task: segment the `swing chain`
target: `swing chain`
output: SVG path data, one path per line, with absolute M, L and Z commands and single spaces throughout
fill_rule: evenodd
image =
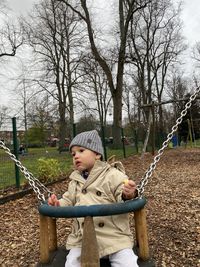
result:
M 36 194 L 40 202 L 45 202 L 45 194 L 48 194 L 48 196 L 52 194 L 53 193 L 41 183 L 38 179 L 34 177 L 32 173 L 28 171 L 16 157 L 13 153 L 11 153 L 10 149 L 7 147 L 6 146 L 3 141 L 0 141 L 0 147 L 4 149 L 5 151 L 15 163 L 19 168 L 20 170 L 24 175 L 27 180 L 28 180 L 29 184 L 33 190 Z
M 164 151 L 167 146 L 168 148 L 168 145 L 172 138 L 174 133 L 177 131 L 178 127 L 181 123 L 183 119 L 183 118 L 187 113 L 188 109 L 191 107 L 192 103 L 195 99 L 198 93 L 200 93 L 200 87 L 197 87 L 197 88 L 193 94 L 191 95 L 189 100 L 185 105 L 184 111 L 183 109 L 180 116 L 176 121 L 176 124 L 172 127 L 172 131 L 167 135 L 167 139 L 163 142 L 162 146 L 159 150 L 157 154 L 154 158 L 152 163 L 151 163 L 149 167 L 143 176 L 141 180 L 137 186 L 138 196 L 141 197 L 143 196 L 145 186 L 146 186 L 149 181 L 149 179 L 151 176 L 156 167 L 156 164 L 159 162 L 160 158 Z

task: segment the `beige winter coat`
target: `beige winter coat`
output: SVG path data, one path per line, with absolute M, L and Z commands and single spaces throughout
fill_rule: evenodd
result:
M 76 206 L 82 205 L 105 204 L 109 204 L 117 202 L 122 202 L 122 191 L 123 181 L 128 178 L 123 171 L 123 167 L 120 162 L 112 164 L 112 166 L 107 163 L 97 160 L 86 181 L 78 171 L 74 171 L 70 176 L 71 181 L 70 181 L 68 190 L 60 200 L 60 205 L 63 206 L 71 205 Z M 98 244 L 100 257 L 108 255 L 125 248 L 132 248 L 133 244 L 133 240 L 129 225 L 128 214 L 122 214 L 118 215 L 99 217 L 93 217 Z M 81 247 L 83 228 L 83 224 L 84 218 L 79 218 L 74 220 L 71 233 L 68 237 L 66 246 L 68 250 L 75 247 Z

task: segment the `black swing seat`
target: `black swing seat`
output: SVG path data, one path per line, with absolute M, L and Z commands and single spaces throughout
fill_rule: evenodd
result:
M 37 264 L 36 267 L 64 267 L 65 265 L 66 257 L 69 251 L 66 250 L 65 247 L 59 247 L 56 252 L 51 253 L 50 259 L 49 263 L 44 264 L 40 263 Z M 138 259 L 138 263 L 139 267 L 155 267 L 155 264 L 153 260 L 152 259 L 146 260 L 148 261 L 143 261 L 140 259 Z M 105 258 L 101 258 L 103 259 L 100 259 L 100 267 L 111 267 L 109 260 L 110 259 Z M 137 255 L 137 249 L 135 248 L 133 248 L 134 251 Z

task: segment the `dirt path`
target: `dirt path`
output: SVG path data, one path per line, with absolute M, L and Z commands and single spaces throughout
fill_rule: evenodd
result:
M 145 195 L 148 199 L 147 210 L 147 216 L 149 232 L 149 241 L 151 253 L 156 262 L 156 267 L 196 267 L 200 266 L 199 252 L 200 250 L 200 169 L 200 149 L 173 149 L 165 152 L 145 190 Z M 1 244 L 0 249 L 0 266 L 5 267 L 24 267 L 35 266 L 35 263 L 39 261 L 39 234 L 38 223 L 37 200 L 35 196 L 31 194 L 15 201 L 8 202 L 0 207 L 0 212 L 1 216 L 0 225 Z M 138 156 L 131 157 L 123 161 L 128 174 L 136 180 L 140 179 L 152 159 L 151 154 L 146 154 L 142 161 Z M 58 227 L 59 245 L 64 245 L 67 233 L 70 229 L 70 220 L 59 219 L 57 223 Z M 61 183 L 53 186 L 53 190 L 58 193 L 63 193 L 66 189 L 65 183 Z

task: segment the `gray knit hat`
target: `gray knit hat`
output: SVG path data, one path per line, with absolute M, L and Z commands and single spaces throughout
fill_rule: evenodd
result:
M 91 130 L 93 131 L 89 131 L 83 132 L 79 134 L 74 137 L 70 144 L 69 148 L 70 152 L 73 146 L 80 146 L 91 150 L 101 155 L 102 155 L 102 159 L 104 154 L 103 149 L 102 142 L 100 137 L 97 131 L 95 130 Z

